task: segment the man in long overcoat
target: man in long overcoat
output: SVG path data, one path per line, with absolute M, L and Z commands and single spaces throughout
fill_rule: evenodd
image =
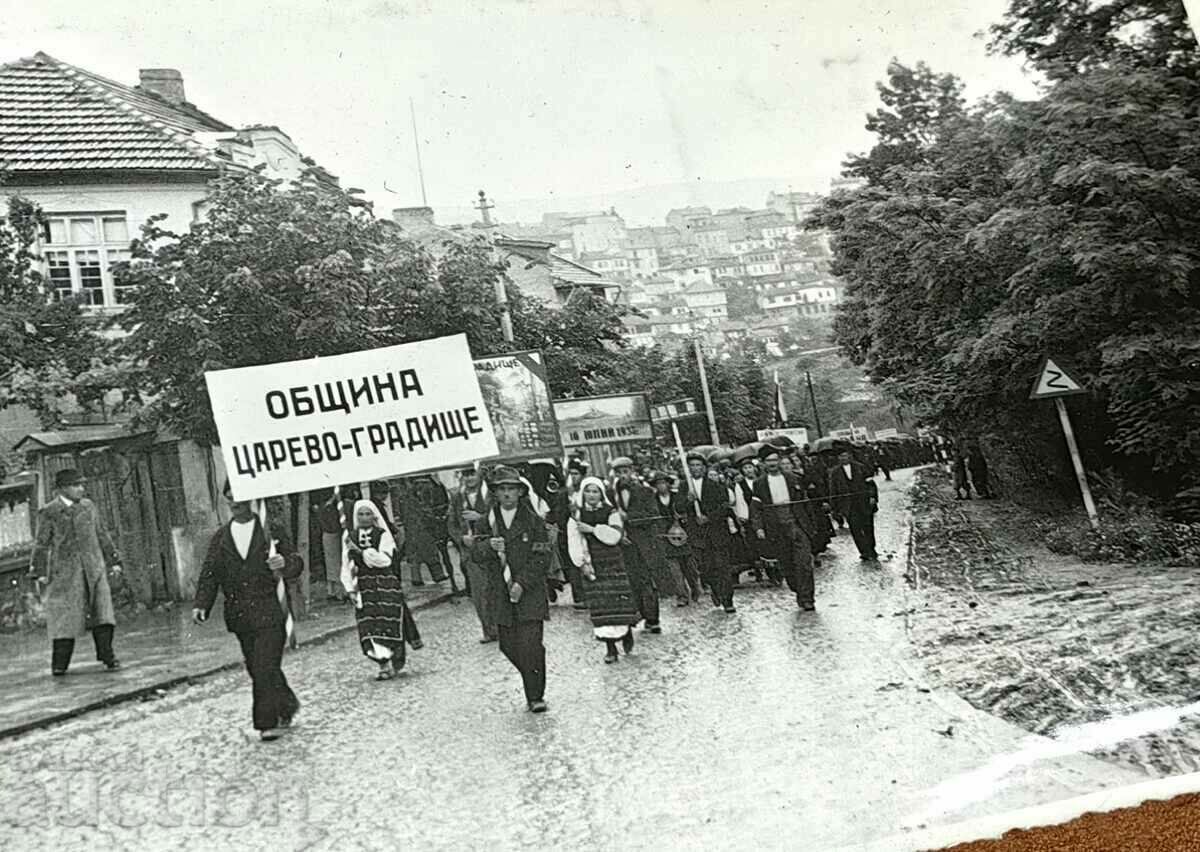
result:
M 84 496 L 84 480 L 77 470 L 61 470 L 55 476 L 56 498 L 39 511 L 31 572 L 47 583 L 44 599 L 48 631 L 52 642 L 52 675 L 66 675 L 73 653 L 76 637 L 88 630 L 92 632 L 97 658 L 110 671 L 121 667 L 113 651 L 113 637 L 116 623 L 107 569 L 119 574 L 121 558 L 110 537 L 100 523 L 95 505 Z
M 495 499 L 486 514 L 478 536 L 470 543 L 474 548 L 473 559 L 489 574 L 487 607 L 495 616 L 500 650 L 521 675 L 528 709 L 535 713 L 545 712 L 546 665 L 543 638 L 544 621 L 549 618 L 549 606 L 545 590 L 550 545 L 545 524 L 524 497 L 528 489 L 516 470 L 501 466 L 493 472 L 492 489 Z

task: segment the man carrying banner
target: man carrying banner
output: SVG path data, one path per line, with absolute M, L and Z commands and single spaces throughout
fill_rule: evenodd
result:
M 781 471 L 781 449 L 766 443 L 759 452 L 765 471 L 754 483 L 751 523 L 763 551 L 778 561 L 789 588 L 796 593 L 798 607 L 805 611 L 815 611 L 815 597 L 812 552 L 812 543 L 815 527 L 805 487 L 796 475 Z
M 276 595 L 278 579 L 292 580 L 303 572 L 304 562 L 295 551 L 284 529 L 271 524 L 264 528 L 249 501 L 235 501 L 227 481 L 224 492 L 233 517 L 212 536 L 201 571 L 194 601 L 193 620 L 198 624 L 206 623 L 219 588 L 224 594 L 224 616 L 227 629 L 238 638 L 253 690 L 252 723 L 263 741 L 276 740 L 290 724 L 301 706 L 280 668 L 286 637 L 286 615 Z M 270 556 L 273 541 L 275 553 Z
M 487 573 L 488 610 L 495 613 L 500 650 L 521 674 L 528 710 L 541 714 L 548 709 L 544 697 L 546 677 L 543 623 L 549 616 L 549 606 L 545 591 L 550 546 L 545 525 L 524 497 L 528 489 L 516 470 L 502 466 L 494 470 L 491 485 L 495 500 L 480 526 L 480 536 L 472 538 L 473 558 Z

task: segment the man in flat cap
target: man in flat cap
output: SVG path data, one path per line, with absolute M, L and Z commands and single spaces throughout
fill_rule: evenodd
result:
M 108 570 L 119 575 L 121 559 L 113 542 L 101 524 L 95 504 L 84 496 L 84 481 L 78 470 L 60 470 L 55 477 L 56 497 L 39 511 L 30 572 L 46 584 L 44 603 L 48 630 L 52 643 L 51 673 L 55 676 L 66 675 L 73 653 L 76 637 L 91 630 L 97 658 L 110 672 L 121 667 L 113 651 L 113 637 L 116 623 L 109 582 Z
M 802 610 L 813 611 L 815 607 L 812 542 L 815 532 L 815 525 L 804 485 L 797 475 L 781 471 L 781 450 L 766 443 L 759 452 L 765 473 L 757 479 L 753 487 L 754 495 L 751 510 L 751 524 L 764 552 L 778 561 L 783 575 L 790 589 L 796 593 L 797 603 Z
M 534 713 L 547 712 L 544 696 L 546 681 L 545 648 L 543 642 L 543 622 L 550 617 L 546 589 L 550 545 L 545 524 L 525 498 L 528 488 L 516 470 L 501 465 L 492 473 L 491 488 L 495 498 L 479 526 L 480 534 L 473 541 L 473 559 L 489 573 L 487 610 L 494 614 L 500 650 L 521 675 L 528 709 Z

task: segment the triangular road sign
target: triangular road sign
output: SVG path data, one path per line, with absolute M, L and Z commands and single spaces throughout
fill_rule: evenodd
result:
M 1029 399 L 1041 399 L 1087 393 L 1081 382 L 1059 365 L 1051 357 L 1045 357 L 1041 363 L 1036 381 Z

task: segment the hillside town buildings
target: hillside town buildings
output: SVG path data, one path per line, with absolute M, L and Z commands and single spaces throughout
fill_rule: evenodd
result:
M 540 225 L 499 225 L 505 236 L 551 244 L 562 262 L 568 259 L 619 286 L 618 300 L 632 310 L 625 321 L 627 342 L 636 346 L 674 346 L 698 336 L 719 347 L 755 339 L 774 349 L 781 337 L 810 323 L 828 321 L 842 297 L 843 287 L 829 272 L 830 250 L 825 234 L 804 230 L 804 220 L 822 200 L 815 192 L 770 192 L 761 208 L 693 206 L 669 210 L 663 226 L 627 227 L 617 210 L 545 214 Z M 853 184 L 839 179 L 834 188 L 852 188 Z M 731 310 L 730 294 L 743 295 Z

